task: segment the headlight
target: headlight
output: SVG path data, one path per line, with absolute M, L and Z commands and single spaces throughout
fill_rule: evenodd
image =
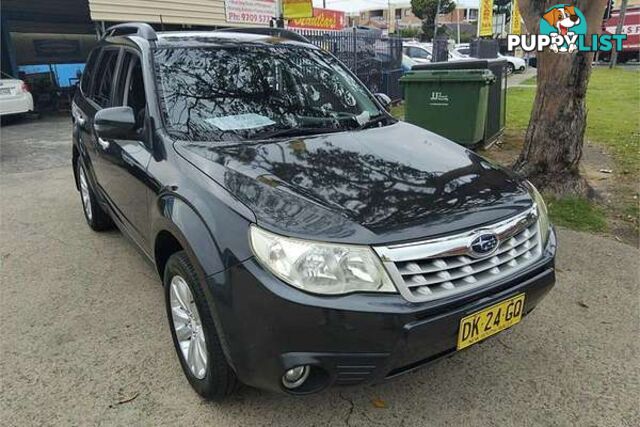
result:
M 549 236 L 550 230 L 551 225 L 549 220 L 547 207 L 541 194 L 540 193 L 531 182 L 527 181 L 527 183 L 531 191 L 531 194 L 537 206 L 539 227 L 540 229 L 543 248 L 545 247 Z
M 250 229 L 250 241 L 252 249 L 258 260 L 279 278 L 291 285 L 312 293 L 336 295 L 359 291 L 364 292 L 397 292 L 376 254 L 367 246 L 341 245 L 315 242 L 285 237 L 268 232 L 252 225 Z

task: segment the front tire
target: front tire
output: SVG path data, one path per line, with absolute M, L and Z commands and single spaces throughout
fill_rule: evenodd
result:
M 78 159 L 77 164 L 77 171 L 78 187 L 80 191 L 82 205 L 85 218 L 90 228 L 95 231 L 103 231 L 112 229 L 114 225 L 108 213 L 100 205 L 97 200 L 94 192 L 90 185 L 86 172 L 81 162 Z
M 234 391 L 237 385 L 237 381 L 235 373 L 226 360 L 209 307 L 202 290 L 195 269 L 183 250 L 172 255 L 167 262 L 164 274 L 165 302 L 173 342 L 184 373 L 194 390 L 203 397 L 210 400 L 222 400 Z
M 507 75 L 512 75 L 514 73 L 515 69 L 514 65 L 512 63 L 508 63 L 507 66 Z

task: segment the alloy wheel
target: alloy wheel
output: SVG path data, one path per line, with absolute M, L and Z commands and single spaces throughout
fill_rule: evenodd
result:
M 193 295 L 185 279 L 178 275 L 171 278 L 170 287 L 170 302 L 172 317 L 172 324 L 183 358 L 190 370 L 193 376 L 199 379 L 203 379 L 206 374 L 208 360 L 208 356 L 206 346 L 206 340 L 200 316 L 194 300 Z
M 78 168 L 79 173 L 80 189 L 83 207 L 86 215 L 90 222 L 92 219 L 92 213 L 90 193 L 87 179 L 85 174 L 84 169 L 80 164 Z

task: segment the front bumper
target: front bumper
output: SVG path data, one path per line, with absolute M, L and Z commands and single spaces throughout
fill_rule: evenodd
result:
M 208 278 L 207 297 L 214 308 L 214 316 L 225 352 L 238 377 L 244 383 L 258 388 L 297 394 L 312 393 L 331 385 L 349 385 L 382 381 L 409 372 L 455 351 L 460 320 L 464 317 L 519 293 L 526 293 L 524 314 L 530 313 L 555 283 L 555 269 L 556 235 L 552 232 L 542 257 L 516 277 L 511 277 L 464 295 L 423 303 L 411 303 L 394 294 L 356 294 L 333 297 L 322 297 L 305 293 L 281 282 L 252 259 L 221 273 Z M 297 390 L 287 390 L 280 384 L 284 370 L 306 364 L 312 367 L 309 380 Z

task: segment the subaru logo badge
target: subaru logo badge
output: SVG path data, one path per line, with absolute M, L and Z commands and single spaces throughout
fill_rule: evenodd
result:
M 497 250 L 499 242 L 497 236 L 492 233 L 486 233 L 480 235 L 473 239 L 469 247 L 471 255 L 479 258 L 488 256 Z

